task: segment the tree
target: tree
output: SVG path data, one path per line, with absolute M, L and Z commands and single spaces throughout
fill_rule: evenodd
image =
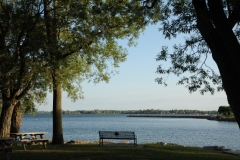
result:
M 117 68 L 118 63 L 124 61 L 126 57 L 125 51 L 116 42 L 117 39 L 128 37 L 131 43 L 133 39 L 137 37 L 139 33 L 151 20 L 156 21 L 158 14 L 153 14 L 154 11 L 144 11 L 144 6 L 150 5 L 144 1 L 135 2 L 125 1 L 73 1 L 63 0 L 55 1 L 13 0 L 10 1 L 0 1 L 0 42 L 0 59 L 1 63 L 0 72 L 1 79 L 0 84 L 0 90 L 2 94 L 2 109 L 0 121 L 0 136 L 5 136 L 9 135 L 12 114 L 15 106 L 32 90 L 40 89 L 45 91 L 47 85 L 51 84 L 54 94 L 54 105 L 57 109 L 54 112 L 55 120 L 57 119 L 60 125 L 54 128 L 60 128 L 61 112 L 61 88 L 63 87 L 73 98 L 77 97 L 75 88 L 71 83 L 76 81 L 77 73 L 82 73 L 78 66 L 83 67 L 86 63 L 89 74 L 88 78 L 94 78 L 95 83 L 101 80 L 109 81 L 109 74 L 107 67 L 108 63 L 112 63 Z M 57 137 L 56 143 L 62 143 L 61 135 Z M 91 70 L 95 68 L 96 72 Z
M 13 114 L 12 112 L 11 125 L 10 132 L 13 133 L 17 133 L 20 131 L 22 120 L 24 114 L 32 114 L 32 115 L 36 114 L 37 110 L 36 104 L 41 104 L 45 102 L 46 92 L 44 91 L 36 90 L 32 91 L 33 90 L 29 91 L 27 95 L 22 98 L 14 107 Z
M 44 88 L 43 83 L 46 80 L 41 78 L 44 74 L 44 68 L 42 67 L 44 63 L 41 50 L 44 46 L 42 39 L 45 36 L 42 31 L 44 29 L 40 22 L 42 21 L 41 14 L 41 8 L 39 7 L 39 3 L 32 0 L 24 0 L 20 1 L 16 0 L 6 1 L 1 0 L 0 3 L 0 80 L 0 90 L 2 102 L 2 108 L 0 120 L 0 137 L 9 136 L 11 123 L 12 114 L 14 110 L 15 106 L 19 106 L 19 102 L 26 96 L 33 87 L 38 88 L 40 85 L 43 92 Z
M 220 114 L 227 115 L 231 115 L 232 111 L 230 107 L 228 106 L 220 106 L 218 110 L 219 115 Z
M 46 58 L 50 63 L 48 69 L 52 79 L 53 97 L 53 144 L 63 144 L 62 121 L 62 109 L 61 105 L 62 97 L 61 93 L 63 89 L 77 98 L 75 94 L 77 90 L 73 91 L 74 86 L 71 82 L 75 81 L 78 76 L 86 75 L 89 78 L 93 78 L 95 82 L 104 81 L 108 81 L 112 73 L 108 71 L 108 65 L 110 64 L 117 68 L 119 63 L 125 61 L 126 57 L 126 52 L 122 47 L 117 44 L 117 39 L 128 38 L 130 43 L 135 39 L 148 23 L 157 19 L 158 14 L 152 14 L 154 11 L 144 11 L 144 3 L 135 1 L 101 1 L 97 0 L 89 1 L 54 1 L 44 0 L 44 16 L 47 39 L 46 47 L 44 51 Z
M 173 53 L 169 53 L 167 47 L 163 47 L 161 52 L 157 56 L 157 61 L 164 61 L 171 60 L 171 66 L 165 69 L 161 64 L 157 69 L 157 73 L 164 74 L 174 74 L 178 76 L 182 75 L 184 76 L 178 81 L 178 84 L 185 84 L 191 93 L 199 89 L 202 94 L 209 91 L 213 94 L 216 89 L 219 91 L 223 89 L 226 93 L 230 106 L 232 109 L 239 126 L 240 126 L 240 87 L 239 83 L 240 79 L 239 61 L 240 57 L 239 35 L 240 31 L 239 25 L 240 17 L 240 1 L 236 0 L 168 0 L 162 7 L 161 11 L 163 15 L 160 21 L 162 25 L 160 29 L 167 39 L 175 38 L 178 34 L 183 35 L 188 35 L 184 44 L 176 45 L 175 44 Z M 211 56 L 216 63 L 220 73 L 220 75 L 208 66 L 206 60 Z M 163 76 L 155 80 L 159 83 L 162 84 L 166 82 Z M 190 76 L 183 75 L 188 72 Z

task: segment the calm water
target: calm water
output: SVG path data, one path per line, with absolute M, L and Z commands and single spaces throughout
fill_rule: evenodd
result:
M 98 130 L 129 131 L 134 131 L 137 135 L 138 139 L 138 143 L 157 142 L 163 142 L 180 144 L 186 146 L 200 146 L 198 147 L 214 145 L 223 146 L 227 148 L 234 150 L 240 150 L 240 131 L 236 122 L 225 122 L 211 121 L 203 119 L 167 118 L 155 118 L 125 117 L 128 115 L 63 115 L 63 132 L 65 141 L 76 140 L 85 140 L 93 142 L 98 140 Z M 52 138 L 52 115 L 42 114 L 34 116 L 25 115 L 23 119 L 21 131 L 23 132 L 32 131 L 41 131 L 48 132 L 44 138 Z

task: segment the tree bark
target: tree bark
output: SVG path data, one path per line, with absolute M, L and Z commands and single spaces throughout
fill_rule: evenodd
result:
M 58 47 L 57 36 L 58 38 L 57 31 L 57 17 L 56 10 L 53 11 L 55 12 L 51 12 L 51 4 L 54 10 L 57 5 L 57 0 L 55 1 L 44 0 L 44 16 L 48 41 L 49 49 L 48 51 L 50 55 L 51 63 L 52 76 L 53 92 L 53 131 L 52 144 L 64 144 L 63 136 L 62 121 L 62 104 L 61 106 L 62 98 L 62 90 L 61 85 L 58 80 L 58 76 L 57 72 L 56 72 L 59 66 L 58 62 L 58 57 L 61 56 L 61 52 L 59 52 Z
M 240 93 L 240 84 L 239 86 L 240 78 L 240 71 L 239 73 L 240 63 L 239 65 L 235 65 L 233 61 L 234 61 L 229 55 L 234 53 L 232 52 L 228 52 L 229 48 L 222 43 L 224 43 L 222 39 L 220 38 L 219 34 L 216 30 L 214 34 L 212 34 L 212 38 L 210 48 L 212 52 L 212 56 L 218 67 L 222 80 L 224 88 L 225 91 L 228 99 L 228 102 L 233 111 L 235 118 L 238 123 L 238 124 L 240 128 L 240 101 L 239 97 Z M 234 39 L 229 38 L 228 40 L 230 41 L 234 41 Z M 239 50 L 239 47 L 236 47 L 235 46 L 235 50 Z M 236 55 L 234 56 L 240 56 L 240 54 Z M 220 33 L 223 34 L 225 33 Z M 230 48 L 233 49 L 234 49 L 234 48 Z
M 53 76 L 53 87 L 54 85 L 53 92 L 53 131 L 52 144 L 64 144 L 63 134 L 62 123 L 62 90 L 61 86 L 57 81 L 57 80 L 56 76 Z
M 12 101 L 14 100 L 11 101 L 3 95 L 2 98 L 2 110 L 0 120 L 0 137 L 9 137 L 10 135 L 11 119 L 14 107 L 17 102 L 15 99 L 13 103 Z
M 227 48 L 220 46 L 214 46 L 219 48 L 219 53 L 214 53 L 213 51 L 213 58 L 217 65 L 219 69 L 222 79 L 223 84 L 228 100 L 229 104 L 233 111 L 235 118 L 238 123 L 238 124 L 240 128 L 240 97 L 239 99 L 240 92 L 240 88 L 239 84 L 240 80 L 240 73 L 238 70 L 238 69 L 240 66 L 240 65 L 237 66 L 233 64 L 233 61 L 228 55 L 233 53 L 225 52 Z M 222 51 L 220 51 L 221 50 L 222 48 Z
M 221 0 L 208 0 L 208 8 L 205 1 L 193 0 L 193 4 L 195 8 L 197 17 L 197 27 L 212 52 L 212 56 L 218 67 L 222 80 L 223 84 L 228 100 L 229 104 L 233 111 L 236 120 L 240 128 L 240 97 L 239 99 L 240 91 L 240 84 L 239 86 L 240 78 L 240 62 L 239 64 L 240 56 L 240 46 L 238 41 L 232 30 L 231 25 L 229 25 L 228 21 L 224 13 L 223 8 Z
M 10 133 L 18 133 L 20 131 L 22 119 L 22 113 L 20 100 L 14 107 L 14 109 L 12 115 L 11 122 L 11 126 Z

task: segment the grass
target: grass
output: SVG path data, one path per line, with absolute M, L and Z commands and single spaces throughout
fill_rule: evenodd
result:
M 47 149 L 43 149 L 43 147 L 39 145 L 35 145 L 31 147 L 32 148 L 27 147 L 28 150 L 24 151 L 21 146 L 14 146 L 12 153 L 9 153 L 9 160 L 27 160 L 25 159 L 34 160 L 95 160 L 99 159 L 104 160 L 122 160 L 131 159 L 144 160 L 151 159 L 182 160 L 193 160 L 197 159 L 201 160 L 205 159 L 210 160 L 232 160 L 239 160 L 240 156 L 213 151 L 204 150 L 200 148 L 190 147 L 172 146 L 168 145 L 164 146 L 157 144 L 147 144 L 141 145 L 136 148 L 127 145 L 123 146 L 119 145 L 109 146 L 111 145 L 100 147 L 96 144 L 73 144 L 57 145 L 53 145 L 49 144 Z M 0 153 L 0 160 L 3 156 Z

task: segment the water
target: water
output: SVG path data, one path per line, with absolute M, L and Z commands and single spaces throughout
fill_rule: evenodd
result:
M 173 118 L 153 118 L 131 117 L 125 117 L 128 115 L 81 115 L 63 115 L 63 132 L 65 141 L 76 140 L 85 140 L 93 142 L 99 140 L 98 133 L 99 130 L 119 131 L 134 131 L 137 136 L 138 143 L 161 142 L 174 143 L 186 146 L 200 146 L 198 147 L 218 145 L 219 146 L 224 146 L 229 149 L 236 150 L 240 150 L 240 131 L 236 122 L 225 122 L 211 121 L 204 119 Z M 40 114 L 35 116 L 27 115 L 24 116 L 22 124 L 21 132 L 37 131 L 48 132 L 44 137 L 47 138 L 52 138 L 52 115 L 48 114 Z

